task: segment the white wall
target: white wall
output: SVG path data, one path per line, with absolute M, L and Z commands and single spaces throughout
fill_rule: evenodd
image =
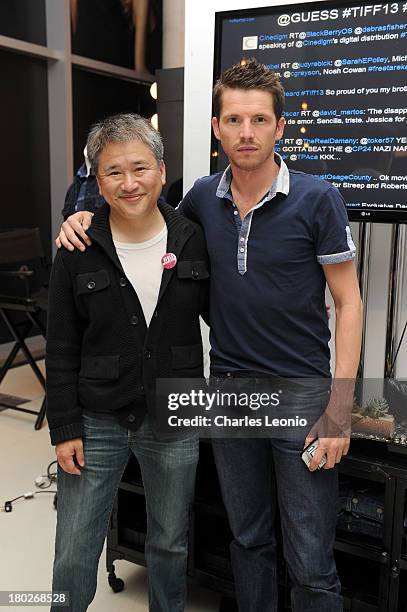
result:
M 185 66 L 184 117 L 184 190 L 187 191 L 193 184 L 196 178 L 209 173 L 210 143 L 211 91 L 212 91 L 215 12 L 288 4 L 292 2 L 261 0 L 185 0 Z M 365 362 L 365 377 L 382 378 L 384 369 L 388 285 L 391 229 L 390 225 L 373 225 L 369 288 L 367 303 L 367 332 Z M 407 376 L 407 338 L 399 363 L 398 376 Z M 404 272 L 404 292 L 402 320 L 407 317 L 407 278 Z M 353 230 L 357 231 L 356 223 Z

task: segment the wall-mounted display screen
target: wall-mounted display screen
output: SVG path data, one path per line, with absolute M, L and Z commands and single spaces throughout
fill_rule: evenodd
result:
M 323 2 L 218 13 L 216 22 L 214 79 L 226 68 L 246 58 L 254 57 L 280 75 L 286 94 L 286 129 L 275 149 L 286 161 L 290 168 L 314 174 L 336 185 L 346 199 L 350 220 L 385 222 L 407 222 L 407 4 L 406 0 L 384 4 Z M 213 142 L 211 170 L 218 171 L 226 165 L 226 159 Z

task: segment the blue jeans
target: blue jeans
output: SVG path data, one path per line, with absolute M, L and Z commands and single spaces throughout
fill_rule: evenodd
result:
M 132 451 L 139 462 L 142 474 L 147 508 L 147 533 L 145 550 L 149 581 L 149 611 L 154 612 L 180 612 L 184 610 L 186 591 L 186 572 L 189 511 L 193 499 L 196 468 L 199 450 L 197 436 L 170 442 L 160 442 L 154 438 L 147 417 L 137 432 L 128 431 L 112 419 L 95 417 L 84 414 L 84 449 L 85 465 L 80 476 L 71 475 L 58 468 L 58 493 L 57 524 L 53 578 L 53 591 L 70 591 L 70 602 L 69 612 L 85 612 L 93 599 L 96 591 L 98 565 L 114 500 L 121 477 Z
M 343 602 L 333 554 L 338 503 L 338 477 L 336 469 L 310 472 L 301 459 L 304 441 L 298 438 L 289 440 L 270 438 L 213 439 L 212 444 L 223 497 L 234 539 L 231 545 L 231 558 L 238 604 L 240 612 L 276 612 L 278 608 L 277 601 L 277 561 L 275 527 L 275 515 L 278 503 L 280 513 L 284 555 L 293 584 L 291 598 L 293 612 L 343 612 Z M 309 395 L 303 399 L 309 414 L 314 411 Z

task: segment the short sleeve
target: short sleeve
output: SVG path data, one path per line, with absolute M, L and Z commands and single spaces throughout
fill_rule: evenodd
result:
M 313 230 L 317 260 L 321 265 L 342 263 L 353 259 L 356 254 L 356 248 L 352 238 L 344 200 L 338 190 L 331 186 L 323 195 L 314 220 Z

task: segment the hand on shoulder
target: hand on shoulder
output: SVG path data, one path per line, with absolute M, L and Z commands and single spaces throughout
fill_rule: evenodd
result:
M 80 211 L 68 217 L 63 223 L 60 229 L 60 233 L 54 242 L 59 249 L 63 247 L 72 252 L 76 248 L 83 252 L 86 248 L 85 244 L 89 247 L 92 243 L 89 237 L 87 236 L 86 231 L 90 226 L 92 221 L 93 213 L 86 211 Z

